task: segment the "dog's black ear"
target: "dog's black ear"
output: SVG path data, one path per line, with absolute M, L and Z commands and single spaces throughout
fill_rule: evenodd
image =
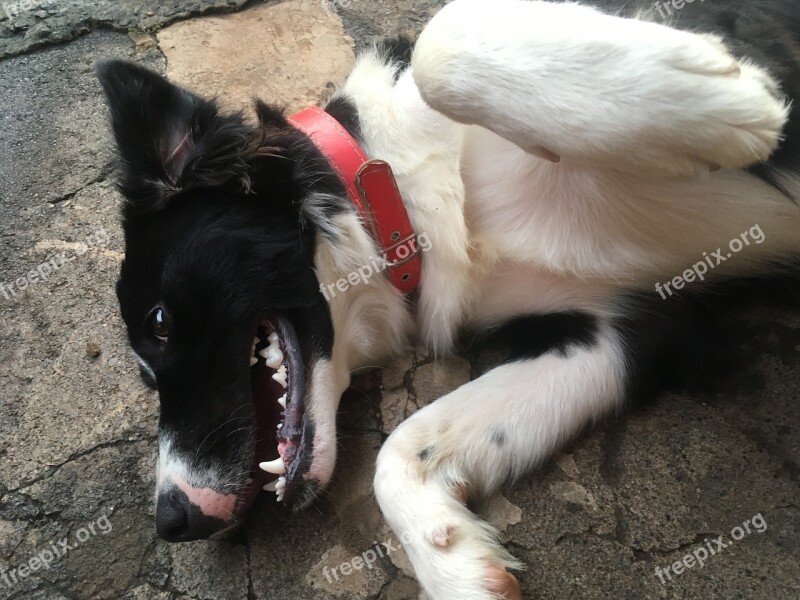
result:
M 221 116 L 215 104 L 170 83 L 159 75 L 133 63 L 117 60 L 99 61 L 96 70 L 110 106 L 112 126 L 122 164 L 120 187 L 136 211 L 147 212 L 163 208 L 172 195 L 193 186 L 219 184 L 230 178 L 247 179 L 247 166 L 243 163 L 242 152 L 248 143 L 250 132 L 243 124 L 240 116 Z

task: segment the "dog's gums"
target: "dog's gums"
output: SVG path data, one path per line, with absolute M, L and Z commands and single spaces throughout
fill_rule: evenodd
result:
M 251 348 L 250 360 L 253 404 L 258 433 L 255 454 L 258 476 L 253 477 L 255 486 L 262 486 L 264 490 L 277 493 L 277 500 L 290 502 L 297 479 L 302 476 L 299 459 L 302 453 L 303 410 L 302 401 L 305 384 L 305 369 L 299 342 L 293 326 L 287 319 L 276 313 L 261 321 Z

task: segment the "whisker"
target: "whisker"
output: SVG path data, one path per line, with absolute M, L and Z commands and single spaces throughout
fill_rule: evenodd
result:
M 249 419 L 249 416 L 237 417 L 233 417 L 237 412 L 248 407 L 243 405 L 233 410 L 228 420 L 227 420 L 218 427 L 208 434 L 197 448 L 195 456 L 195 461 L 199 457 L 199 453 L 205 442 L 215 433 L 221 429 L 228 424 L 236 420 Z

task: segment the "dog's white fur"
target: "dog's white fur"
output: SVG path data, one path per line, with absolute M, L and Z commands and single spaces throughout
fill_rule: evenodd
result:
M 436 600 L 486 600 L 497 596 L 487 583 L 487 566 L 515 566 L 486 524 L 475 519 L 453 491 L 465 485 L 471 494 L 490 494 L 506 481 L 523 475 L 582 427 L 621 406 L 626 369 L 621 342 L 607 322 L 621 311 L 615 300 L 626 291 L 652 291 L 655 283 L 673 278 L 701 257 L 758 224 L 766 238 L 709 273 L 709 278 L 763 271 L 765 263 L 800 251 L 800 218 L 797 207 L 761 180 L 738 168 L 766 159 L 778 144 L 788 109 L 769 74 L 753 65 L 738 63 L 718 39 L 643 21 L 609 16 L 579 4 L 510 0 L 456 0 L 432 20 L 417 43 L 412 68 L 395 81 L 395 67 L 370 52 L 361 59 L 341 92 L 357 106 L 367 154 L 391 162 L 415 230 L 427 233 L 433 247 L 424 257 L 420 298 L 414 307 L 384 279 L 376 278 L 330 300 L 336 338 L 332 361 L 324 365 L 329 387 L 314 385 L 310 408 L 318 425 L 316 450 L 325 449 L 326 458 L 315 457 L 315 473 L 326 483 L 333 469 L 335 409 L 352 370 L 368 365 L 419 338 L 439 354 L 451 350 L 457 329 L 470 324 L 487 327 L 511 316 L 574 309 L 585 310 L 602 319 L 597 344 L 559 356 L 553 354 L 501 366 L 418 412 L 393 433 L 380 454 L 375 482 L 376 498 L 396 534 L 413 542 L 406 547 L 422 586 Z M 332 282 L 368 263 L 377 250 L 355 215 L 344 215 L 333 224 L 342 243 L 332 245 L 321 235 L 316 265 L 320 282 Z M 494 431 L 504 432 L 503 446 L 489 442 Z M 798 191 L 796 179 L 784 182 Z

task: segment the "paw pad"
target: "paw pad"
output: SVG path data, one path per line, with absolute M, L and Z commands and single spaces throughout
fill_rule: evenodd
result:
M 434 546 L 441 548 L 448 548 L 453 543 L 454 531 L 454 527 L 449 525 L 434 532 L 431 539 Z

